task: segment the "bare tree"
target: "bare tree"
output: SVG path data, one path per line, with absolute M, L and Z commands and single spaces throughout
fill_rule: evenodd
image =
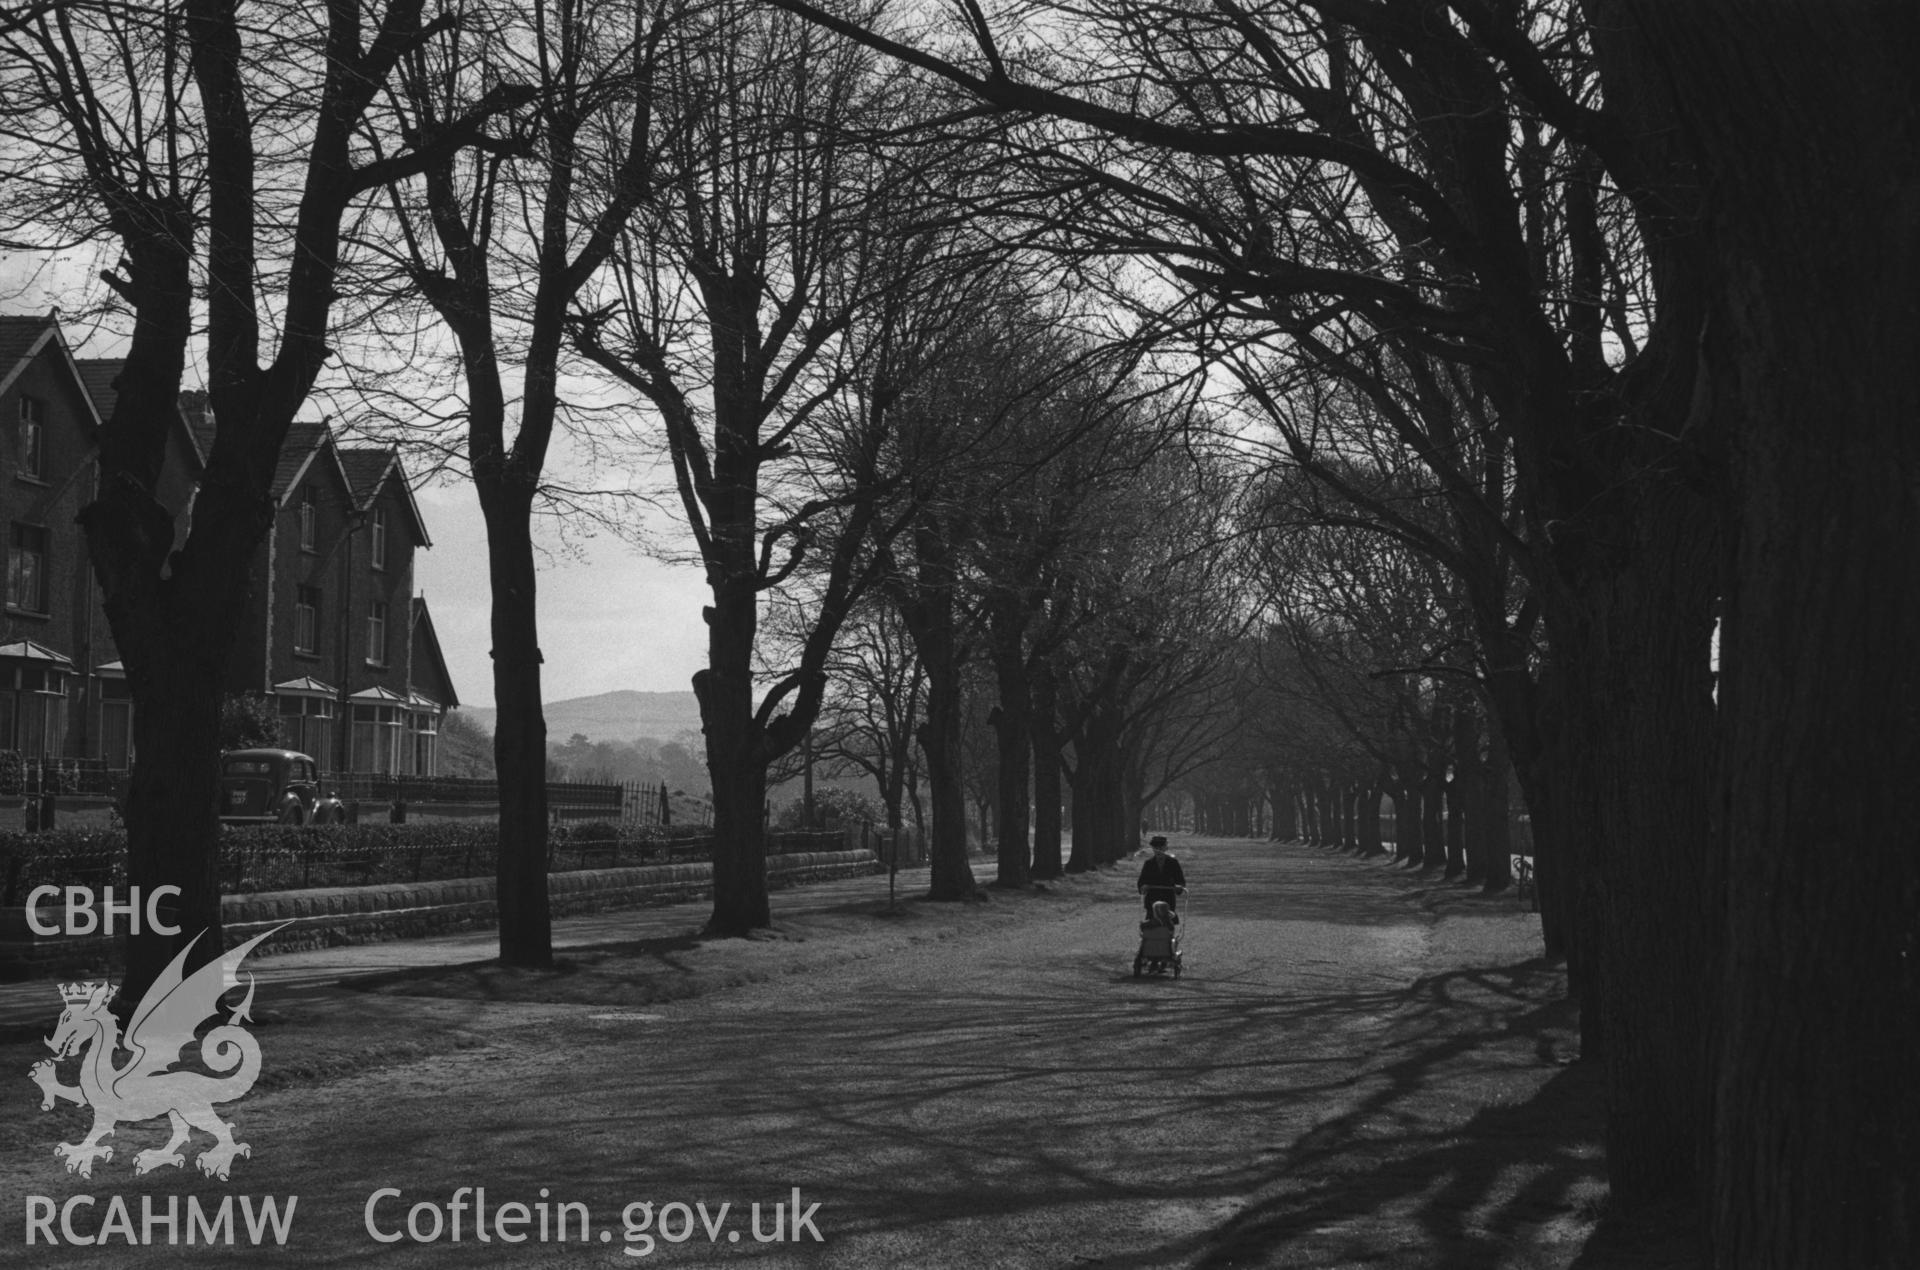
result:
M 852 766 L 872 776 L 887 812 L 887 828 L 901 828 L 906 799 L 918 780 L 914 742 L 922 707 L 924 680 L 913 644 L 892 607 L 871 591 L 844 626 L 827 669 L 832 687 L 822 705 L 818 752 L 823 759 Z
M 654 94 L 673 28 L 690 10 L 677 1 L 554 0 L 532 6 L 475 7 L 458 39 L 408 57 L 396 106 L 403 135 L 435 136 L 506 83 L 530 98 L 513 134 L 485 147 L 438 155 L 416 179 L 388 184 L 384 216 L 368 222 L 369 236 L 383 243 L 397 286 L 373 287 L 374 297 L 410 316 L 400 338 L 414 340 L 422 305 L 443 324 L 457 346 L 468 462 L 487 527 L 496 725 L 493 744 L 501 794 L 501 844 L 498 867 L 501 960 L 537 967 L 552 961 L 547 891 L 546 731 L 543 713 L 532 516 L 544 495 L 548 453 L 562 415 L 561 374 L 568 307 L 613 252 L 632 215 L 656 193 L 661 141 L 654 134 Z
M 368 191 L 476 140 L 507 95 L 480 98 L 433 136 L 373 147 L 377 97 L 400 61 L 455 28 L 451 16 L 424 21 L 420 0 L 396 0 L 370 9 L 356 0 L 335 0 L 320 9 L 224 0 L 190 0 L 180 5 L 65 4 L 23 18 L 0 38 L 8 126 L 33 145 L 3 178 L 11 197 L 25 192 L 34 203 L 14 206 L 29 245 L 111 240 L 122 254 L 103 279 L 132 323 L 113 413 L 100 434 L 100 493 L 80 516 L 135 704 L 135 763 L 127 804 L 130 883 L 181 887 L 177 923 L 202 959 L 221 951 L 218 865 L 219 703 L 254 551 L 272 521 L 271 487 L 282 441 L 326 362 L 345 218 Z M 173 515 L 155 497 L 169 431 L 189 359 L 203 360 L 217 432 L 186 539 L 176 552 Z M 174 942 L 148 930 L 129 939 L 128 1002 L 174 954 Z
M 956 182 L 968 162 L 964 145 L 911 145 L 912 121 L 928 100 L 903 74 L 791 17 L 734 0 L 723 0 L 681 26 L 685 37 L 655 99 L 656 129 L 669 130 L 667 186 L 623 237 L 604 287 L 579 305 L 572 331 L 579 351 L 659 412 L 682 509 L 711 586 L 708 666 L 696 676 L 715 800 L 715 904 L 709 931 L 735 935 L 770 923 L 761 814 L 769 764 L 798 745 L 818 716 L 833 637 L 878 567 L 877 547 L 902 530 L 907 512 L 883 510 L 882 496 L 898 482 L 888 417 L 905 384 L 956 312 L 941 288 L 972 285 L 949 263 L 968 237 L 949 210 L 930 198 L 931 174 Z M 763 597 L 794 579 L 812 590 L 814 620 L 793 663 L 755 700 L 756 649 Z

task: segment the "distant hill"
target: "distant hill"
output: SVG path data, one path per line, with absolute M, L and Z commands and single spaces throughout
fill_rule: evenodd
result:
M 549 742 L 562 745 L 574 733 L 584 734 L 589 740 L 631 742 L 647 736 L 665 742 L 686 731 L 700 731 L 698 704 L 693 692 L 646 692 L 623 690 L 586 697 L 546 702 L 544 708 Z M 491 708 L 462 708 L 461 712 L 490 732 L 494 729 L 497 711 Z

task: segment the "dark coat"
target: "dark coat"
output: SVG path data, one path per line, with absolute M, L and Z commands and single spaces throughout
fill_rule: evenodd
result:
M 1146 899 L 1149 904 L 1156 899 L 1174 900 L 1173 888 L 1185 886 L 1186 882 L 1181 864 L 1170 852 L 1163 856 L 1158 855 L 1150 856 L 1144 863 L 1136 886 L 1147 889 Z

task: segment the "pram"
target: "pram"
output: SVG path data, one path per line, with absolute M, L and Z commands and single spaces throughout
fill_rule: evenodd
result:
M 1134 960 L 1132 973 L 1136 979 L 1146 974 L 1170 973 L 1175 978 L 1181 977 L 1182 955 L 1180 944 L 1179 918 L 1170 905 L 1164 901 L 1157 901 L 1153 906 L 1151 918 L 1141 923 L 1139 949 Z

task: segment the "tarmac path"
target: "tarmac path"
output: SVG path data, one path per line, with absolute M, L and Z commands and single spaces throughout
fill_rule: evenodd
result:
M 1534 961 L 1538 922 L 1509 901 L 1466 901 L 1386 867 L 1294 846 L 1210 840 L 1175 844 L 1195 885 L 1186 907 L 1187 972 L 1181 980 L 1130 977 L 1138 910 L 1128 873 L 1094 878 L 1092 901 L 1035 910 L 1033 919 L 826 964 L 807 973 L 631 1010 L 592 1005 L 480 1003 L 490 1027 L 471 1047 L 251 1097 L 229 1109 L 263 1150 L 222 1187 L 178 1169 L 133 1179 L 119 1156 L 89 1183 L 41 1163 L 0 1177 L 61 1203 L 76 1193 L 125 1194 L 138 1227 L 140 1194 L 299 1194 L 299 1216 L 284 1246 L 231 1249 L 232 1265 L 406 1265 L 1103 1266 L 1561 1267 L 1573 1264 L 1602 1194 L 1597 1150 L 1573 1121 L 1565 1011 L 1555 1001 L 1558 973 Z M 475 936 L 289 955 L 260 962 L 262 1001 L 341 996 L 341 975 L 491 955 L 491 932 Z M 696 905 L 557 922 L 562 945 L 687 929 Z M 475 1242 L 472 1198 L 459 1188 L 483 1186 L 494 1233 L 536 1232 L 538 1206 L 574 1202 L 591 1214 L 584 1244 L 573 1211 L 566 1241 Z M 206 1248 L 112 1246 L 31 1250 L 34 1265 L 203 1264 Z M 780 914 L 866 901 L 881 878 L 779 892 Z M 0 1208 L 0 1249 L 24 1238 L 22 1199 Z M 418 1236 L 461 1217 L 461 1243 L 405 1236 L 413 1204 Z M 528 1225 L 498 1227 L 501 1204 L 527 1204 Z

